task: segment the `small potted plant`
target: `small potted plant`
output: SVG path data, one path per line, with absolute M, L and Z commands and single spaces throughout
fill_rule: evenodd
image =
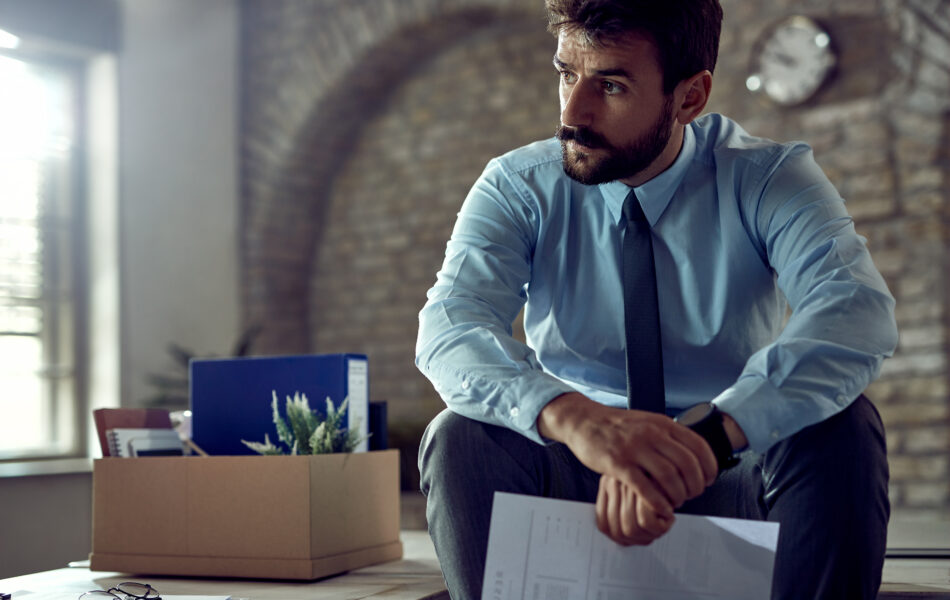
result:
M 264 443 L 240 440 L 249 448 L 263 455 L 283 455 L 288 453 L 294 455 L 341 453 L 350 452 L 369 436 L 361 436 L 359 432 L 342 427 L 348 400 L 344 399 L 339 408 L 335 408 L 332 398 L 326 397 L 326 414 L 324 418 L 318 411 L 310 409 L 308 400 L 305 394 L 295 393 L 292 399 L 288 396 L 285 403 L 286 421 L 280 416 L 276 391 L 272 391 L 272 414 L 279 441 L 285 445 L 287 450 L 272 443 L 265 432 Z

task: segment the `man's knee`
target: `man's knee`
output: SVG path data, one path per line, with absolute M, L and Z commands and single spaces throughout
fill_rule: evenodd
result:
M 766 472 L 774 472 L 778 469 L 786 468 L 824 474 L 826 479 L 837 481 L 845 487 L 862 488 L 869 486 L 885 489 L 888 477 L 886 450 L 883 426 L 875 406 L 862 394 L 846 409 L 822 422 L 804 429 L 778 445 L 767 453 L 765 464 Z
M 835 423 L 836 428 L 829 435 L 839 440 L 837 449 L 845 458 L 846 462 L 864 473 L 872 487 L 876 485 L 878 491 L 886 497 L 889 474 L 884 426 L 877 410 L 868 398 L 862 394 L 844 411 L 835 417 L 841 417 L 841 423 Z
M 418 462 L 418 466 L 421 476 L 420 481 L 423 492 L 427 492 L 432 477 L 436 473 L 455 468 L 449 463 L 463 460 L 468 452 L 477 451 L 479 430 L 484 424 L 462 416 L 446 408 L 436 416 L 428 425 L 421 440 Z
M 839 453 L 856 458 L 865 458 L 872 461 L 884 459 L 886 454 L 886 446 L 883 425 L 876 409 L 863 393 L 847 408 L 823 422 L 802 431 L 802 436 L 807 443 L 819 443 L 823 446 L 836 449 Z
M 436 416 L 426 429 L 420 445 L 419 460 L 420 480 L 422 491 L 427 494 L 435 482 L 456 485 L 476 486 L 482 484 L 498 487 L 513 479 L 536 478 L 538 472 L 544 468 L 546 448 L 507 428 L 482 422 L 462 416 L 447 409 Z

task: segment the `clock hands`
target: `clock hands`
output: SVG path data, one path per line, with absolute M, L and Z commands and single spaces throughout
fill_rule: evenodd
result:
M 758 56 L 753 55 L 752 70 L 746 81 L 746 87 L 754 93 L 761 92 L 776 103 L 783 106 L 790 106 L 800 104 L 812 97 L 829 76 L 836 61 L 829 34 L 816 21 L 801 15 L 795 15 L 780 21 L 769 28 L 759 37 L 753 50 Z
M 789 68 L 793 68 L 797 65 L 798 61 L 793 57 L 789 55 L 779 51 L 775 50 L 770 50 L 769 55 L 773 57 L 784 66 Z

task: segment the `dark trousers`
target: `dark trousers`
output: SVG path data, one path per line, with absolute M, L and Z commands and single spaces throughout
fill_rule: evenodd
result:
M 888 473 L 883 426 L 874 406 L 862 395 L 844 411 L 773 446 L 763 454 L 745 453 L 739 466 L 726 472 L 700 496 L 688 502 L 677 512 L 773 521 L 781 523 L 771 598 L 785 600 L 875 598 L 880 584 L 889 514 Z M 428 525 L 452 599 L 480 600 L 493 494 L 500 491 L 590 502 L 596 501 L 599 475 L 583 466 L 562 443 L 543 447 L 510 430 L 474 421 L 445 410 L 430 423 L 422 440 L 419 462 L 422 490 L 426 497 Z

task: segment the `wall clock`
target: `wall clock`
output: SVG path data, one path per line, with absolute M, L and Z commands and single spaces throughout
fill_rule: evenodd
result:
M 747 88 L 752 92 L 763 93 L 772 101 L 781 106 L 791 106 L 803 103 L 813 96 L 829 78 L 837 61 L 831 38 L 828 32 L 812 19 L 801 15 L 795 15 L 782 20 L 766 30 L 755 44 L 751 58 L 750 73 L 746 81 Z

